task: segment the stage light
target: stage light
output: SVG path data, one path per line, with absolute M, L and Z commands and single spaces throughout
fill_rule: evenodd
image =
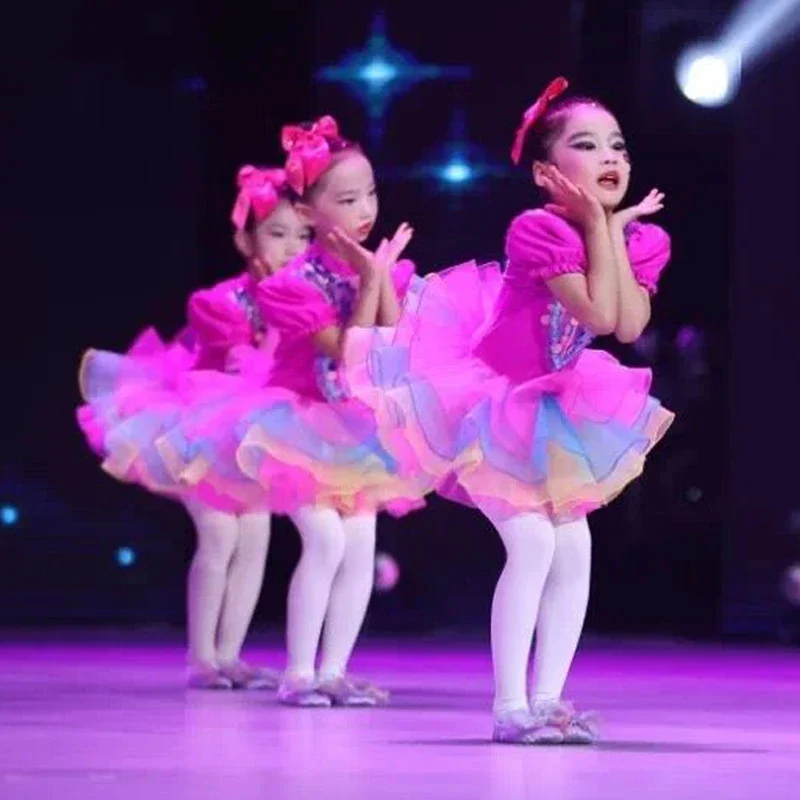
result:
M 725 51 L 739 53 L 744 66 L 750 66 L 761 58 L 775 52 L 779 46 L 795 39 L 800 22 L 800 0 L 743 0 L 729 17 L 717 41 L 720 47 Z
M 436 80 L 464 81 L 470 77 L 471 71 L 468 67 L 452 66 L 421 62 L 412 54 L 395 46 L 388 37 L 385 17 L 379 13 L 374 17 L 369 37 L 361 47 L 348 52 L 337 62 L 322 67 L 317 74 L 317 80 L 342 84 L 362 102 L 370 120 L 370 137 L 375 143 L 381 138 L 387 112 L 394 100 L 420 83 Z
M 697 503 L 702 499 L 703 495 L 702 489 L 698 487 L 694 486 L 688 489 L 686 493 L 686 499 L 691 503 Z
M 707 45 L 696 45 L 683 53 L 679 59 L 676 71 L 676 77 L 679 87 L 686 98 L 699 105 L 707 107 L 716 107 L 724 105 L 732 99 L 738 89 L 740 68 L 740 56 L 737 52 Z
M 375 589 L 377 592 L 384 593 L 391 591 L 398 583 L 400 576 L 400 569 L 396 560 L 390 554 L 378 552 L 375 558 Z
M 782 585 L 784 595 L 789 602 L 794 605 L 800 606 L 800 564 L 794 564 L 786 570 L 783 578 Z
M 366 63 L 360 70 L 359 75 L 361 79 L 377 88 L 381 88 L 398 77 L 398 69 L 391 64 L 380 58 L 376 58 Z
M 124 546 L 117 549 L 115 554 L 115 558 L 118 565 L 123 568 L 127 568 L 132 566 L 136 563 L 137 557 L 136 551 L 129 547 Z
M 452 184 L 462 184 L 472 179 L 473 175 L 473 169 L 468 163 L 461 159 L 454 159 L 442 167 L 441 174 L 442 180 Z
M 15 506 L 9 505 L 3 505 L 0 509 L 0 524 L 6 527 L 14 526 L 19 520 L 20 515 L 18 510 Z

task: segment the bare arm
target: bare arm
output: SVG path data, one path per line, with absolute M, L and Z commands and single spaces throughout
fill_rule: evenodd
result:
M 390 269 L 384 269 L 382 272 L 379 306 L 377 316 L 377 324 L 383 326 L 393 326 L 397 324 L 399 320 L 401 312 L 401 308 Z
M 314 336 L 315 345 L 323 353 L 338 362 L 341 356 L 347 331 L 350 327 L 369 327 L 376 324 L 381 295 L 381 286 L 382 280 L 380 271 L 370 274 L 362 275 L 357 296 L 355 307 L 346 327 L 330 326 L 318 331 Z
M 340 230 L 333 231 L 330 238 L 332 246 L 353 265 L 361 277 L 358 301 L 350 321 L 344 330 L 332 327 L 319 331 L 315 338 L 316 345 L 322 352 L 338 361 L 341 356 L 347 330 L 352 327 L 369 327 L 375 325 L 395 325 L 400 318 L 400 307 L 391 275 L 391 269 L 413 236 L 413 229 L 404 222 L 398 228 L 391 241 L 384 240 L 373 255 Z
M 609 228 L 618 277 L 618 316 L 614 333 L 619 342 L 628 343 L 636 341 L 642 333 L 650 320 L 651 308 L 649 294 L 638 283 L 634 275 L 628 256 L 622 221 L 617 217 L 612 216 L 609 220 Z
M 616 329 L 618 310 L 618 271 L 608 227 L 604 220 L 600 219 L 584 227 L 588 266 L 586 274 L 575 273 L 555 277 L 547 281 L 548 287 L 569 313 L 596 335 L 607 335 Z
M 650 320 L 651 312 L 651 304 L 648 292 L 639 285 L 630 263 L 624 232 L 626 225 L 642 216 L 654 214 L 663 208 L 665 195 L 657 189 L 652 189 L 641 202 L 634 206 L 616 212 L 610 215 L 608 222 L 618 274 L 619 298 L 619 310 L 617 322 L 614 331 L 616 337 L 620 342 L 629 343 L 636 341 L 642 333 Z

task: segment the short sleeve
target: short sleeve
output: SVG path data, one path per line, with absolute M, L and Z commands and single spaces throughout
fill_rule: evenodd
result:
M 273 327 L 281 333 L 293 336 L 312 335 L 325 328 L 338 325 L 336 310 L 319 289 L 310 284 L 301 277 L 285 270 L 259 284 L 256 291 L 257 303 L 267 325 Z
M 196 336 L 196 341 L 203 350 L 221 352 L 226 352 L 230 347 L 249 343 L 252 335 L 251 327 L 244 309 L 224 292 L 213 289 L 197 291 L 189 298 L 187 309 L 188 322 Z
M 670 259 L 671 253 L 671 244 L 669 235 L 657 225 L 633 223 L 627 233 L 627 243 L 628 255 L 634 275 L 638 283 L 652 295 L 656 293 L 660 276 Z
M 543 280 L 570 273 L 582 273 L 586 271 L 586 255 L 584 243 L 578 231 L 568 222 L 562 218 L 543 210 L 535 210 L 525 212 L 513 220 L 509 228 L 506 239 L 506 254 L 510 262 L 516 264 L 533 277 Z
M 407 293 L 409 285 L 416 272 L 415 264 L 411 261 L 406 259 L 400 261 L 395 264 L 392 270 L 392 281 L 399 300 L 402 301 Z

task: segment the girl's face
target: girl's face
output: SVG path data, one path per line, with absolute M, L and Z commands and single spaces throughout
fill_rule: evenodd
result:
M 290 202 L 282 199 L 271 215 L 256 225 L 252 232 L 240 232 L 236 234 L 236 245 L 242 255 L 250 261 L 260 278 L 278 271 L 309 246 L 311 239 L 311 230 L 307 223 Z
M 361 243 L 367 239 L 375 224 L 378 212 L 378 201 L 373 170 L 367 158 L 355 149 L 343 153 L 330 169 L 323 175 L 304 208 L 309 221 L 315 228 L 319 237 L 323 237 L 336 227 L 340 228 L 354 240 Z
M 616 119 L 605 109 L 591 105 L 581 105 L 570 111 L 562 132 L 550 149 L 549 161 L 557 167 L 570 181 L 584 189 L 596 198 L 606 210 L 613 210 L 622 202 L 629 185 L 631 168 L 627 148 Z

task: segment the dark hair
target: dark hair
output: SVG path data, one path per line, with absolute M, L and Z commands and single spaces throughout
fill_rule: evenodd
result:
M 533 161 L 545 161 L 549 159 L 553 145 L 563 132 L 570 114 L 575 108 L 582 106 L 593 106 L 612 113 L 602 102 L 593 97 L 577 95 L 557 99 L 551 103 L 543 115 L 534 125 L 523 148 L 523 162 L 529 164 Z

